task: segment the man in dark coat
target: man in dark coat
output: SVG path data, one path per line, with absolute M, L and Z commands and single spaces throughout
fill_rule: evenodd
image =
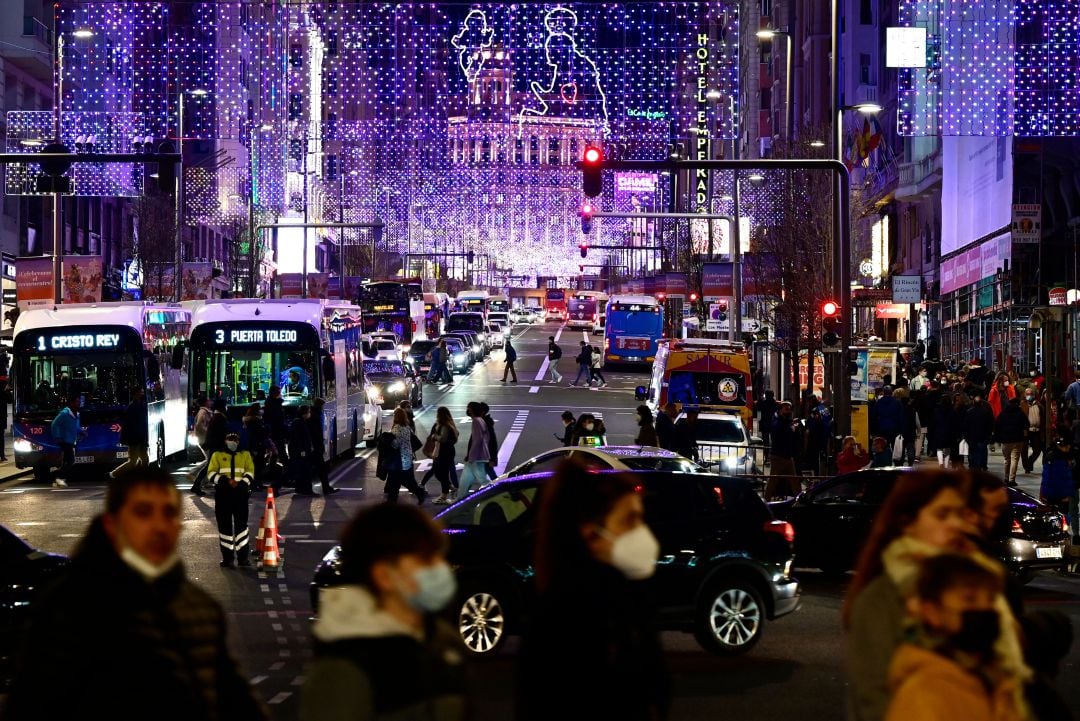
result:
M 664 407 L 663 411 L 657 415 L 655 426 L 658 439 L 659 446 L 665 450 L 675 451 L 677 446 L 676 436 L 675 419 L 678 415 L 677 406 L 673 403 L 667 403 Z
M 994 436 L 997 442 L 1002 444 L 1002 449 L 1004 464 L 1004 477 L 1008 485 L 1016 486 L 1016 477 L 1026 443 L 1026 438 L 1029 425 L 1027 414 L 1020 408 L 1020 398 L 1010 398 L 995 422 Z
M 268 717 L 225 645 L 226 625 L 224 610 L 208 594 L 188 580 L 176 552 L 183 519 L 180 496 L 171 475 L 161 469 L 140 467 L 109 481 L 105 513 L 95 518 L 58 583 L 35 600 L 31 624 L 3 716 L 10 721 L 66 721 L 70 719 L 154 719 L 162 721 L 263 721 Z M 57 685 L 57 672 L 68 668 L 61 689 Z
M 774 420 L 771 431 L 770 466 L 770 474 L 766 484 L 764 495 L 766 501 L 785 496 L 796 496 L 801 490 L 801 482 L 796 474 L 795 460 L 797 440 L 793 425 L 792 407 L 791 402 L 785 401 L 780 404 L 778 414 Z
M 295 484 L 295 494 L 300 495 L 314 495 L 311 474 L 313 469 L 312 462 L 315 451 L 311 431 L 311 407 L 303 404 L 299 409 L 299 414 L 289 425 L 287 438 L 289 459 L 288 464 L 289 474 Z
M 904 411 L 903 406 L 899 400 L 893 396 L 892 388 L 885 385 L 882 389 L 882 395 L 874 404 L 872 414 L 872 434 L 886 438 L 890 449 L 896 438 L 902 431 L 904 420 Z
M 287 460 L 286 439 L 286 432 L 287 426 L 284 411 L 283 400 L 279 386 L 273 385 L 269 389 L 267 400 L 265 401 L 263 419 L 267 428 L 269 436 L 278 451 L 281 462 Z
M 314 400 L 308 426 L 312 449 L 311 460 L 312 471 L 317 474 L 321 484 L 323 495 L 329 495 L 338 491 L 329 484 L 329 463 L 326 457 L 326 448 L 324 430 L 324 412 L 325 401 L 321 397 Z
M 148 409 L 143 388 L 136 387 L 134 391 L 134 397 L 126 409 L 121 423 L 120 444 L 128 447 L 128 460 L 112 472 L 110 476 L 136 467 L 149 465 L 149 456 Z
M 977 470 L 987 470 L 988 464 L 988 446 L 992 438 L 995 421 L 991 407 L 983 398 L 981 393 L 976 392 L 972 395 L 973 405 L 966 411 L 963 421 L 963 438 L 967 442 L 969 451 L 968 458 L 969 469 Z
M 759 417 L 759 429 L 764 445 L 768 446 L 770 443 L 770 437 L 773 421 L 778 409 L 778 405 L 772 390 L 765 390 L 761 401 L 756 404 L 755 411 Z

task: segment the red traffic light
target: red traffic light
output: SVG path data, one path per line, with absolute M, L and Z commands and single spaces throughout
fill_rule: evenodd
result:
M 659 301 L 663 301 L 665 299 L 666 295 L 665 293 L 658 293 L 656 297 Z
M 592 215 L 595 211 L 594 207 L 589 202 L 585 202 L 582 206 L 580 211 L 582 215 Z
M 840 308 L 836 302 L 832 301 L 825 301 L 821 307 L 821 312 L 823 317 L 834 317 L 839 314 Z
M 594 164 L 602 161 L 602 151 L 597 147 L 593 146 L 589 146 L 585 148 L 583 159 L 587 163 Z
M 699 296 L 695 293 L 691 293 L 689 297 L 690 301 L 693 302 L 697 301 L 698 297 Z

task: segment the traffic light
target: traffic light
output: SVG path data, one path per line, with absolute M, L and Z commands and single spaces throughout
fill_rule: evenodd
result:
M 581 166 L 583 174 L 583 192 L 588 197 L 596 197 L 601 194 L 602 186 L 601 172 L 603 163 L 603 153 L 599 147 L 590 145 L 585 147 Z
M 727 315 L 729 311 L 729 302 L 725 299 L 720 299 L 717 303 L 717 315 L 716 320 L 723 321 L 727 320 Z
M 580 254 L 582 258 L 586 258 L 588 251 L 588 242 L 584 240 L 580 242 L 579 247 Z
M 595 212 L 595 208 L 587 200 L 581 207 L 579 211 L 579 216 L 581 220 L 581 230 L 583 234 L 587 235 L 591 232 L 593 216 Z
M 157 164 L 157 180 L 159 189 L 166 194 L 174 194 L 176 187 L 176 163 L 173 161 L 159 161 Z M 158 153 L 165 154 L 170 154 L 176 152 L 175 146 L 170 141 L 166 140 L 161 143 L 158 148 Z
M 840 306 L 832 300 L 823 302 L 821 307 L 822 325 L 822 335 L 821 337 L 823 349 L 831 349 L 839 347 L 841 340 L 839 332 L 840 330 Z

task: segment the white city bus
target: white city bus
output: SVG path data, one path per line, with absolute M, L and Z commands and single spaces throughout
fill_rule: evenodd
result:
M 301 405 L 309 405 L 317 396 L 325 399 L 324 422 L 326 446 L 331 458 L 349 451 L 363 441 L 373 445 L 382 429 L 381 409 L 369 400 L 365 383 L 361 348 L 362 322 L 359 306 L 318 299 L 286 300 L 233 299 L 208 301 L 195 309 L 189 345 L 190 384 L 192 399 L 203 393 L 213 399 L 225 399 L 231 428 L 239 432 L 243 412 L 253 403 L 263 403 L 273 385 L 281 388 L 287 422 L 293 418 Z
M 34 467 L 40 480 L 48 476 L 49 465 L 60 465 L 61 450 L 51 435 L 51 422 L 72 396 L 81 400 L 80 418 L 82 427 L 76 450 L 75 463 L 112 468 L 128 458 L 128 449 L 119 442 L 122 423 L 135 388 L 145 388 L 148 413 L 146 419 L 151 460 L 160 463 L 168 456 L 184 450 L 187 419 L 187 374 L 169 365 L 173 349 L 188 338 L 192 314 L 178 305 L 143 302 L 119 302 L 90 304 L 70 304 L 21 312 L 14 331 L 14 422 L 13 427 L 15 460 L 18 468 Z

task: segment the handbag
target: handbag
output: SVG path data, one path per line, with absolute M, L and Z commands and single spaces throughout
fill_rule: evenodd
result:
M 414 453 L 420 450 L 423 446 L 423 444 L 413 431 L 411 435 L 411 448 Z
M 970 451 L 968 442 L 965 440 L 961 440 L 959 444 L 959 448 L 958 453 L 962 456 L 968 456 Z
M 434 459 L 438 456 L 440 448 L 440 443 L 434 430 L 429 435 L 423 447 L 422 452 L 429 458 Z

